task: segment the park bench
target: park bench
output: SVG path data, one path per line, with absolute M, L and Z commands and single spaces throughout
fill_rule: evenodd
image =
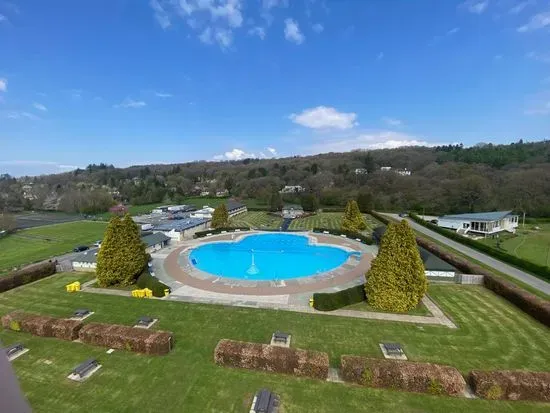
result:
M 97 367 L 99 366 L 99 364 L 97 360 L 92 358 L 85 361 L 74 368 L 72 372 L 75 375 L 79 378 L 83 378 L 93 370 Z
M 289 334 L 277 331 L 273 335 L 273 342 L 275 343 L 279 343 L 286 344 L 289 338 Z
M 384 349 L 388 355 L 394 356 L 398 356 L 403 355 L 403 350 L 400 344 L 396 343 L 384 343 L 382 344 L 384 348 Z
M 73 317 L 80 318 L 86 317 L 86 316 L 90 314 L 90 310 L 86 309 L 78 309 L 73 313 Z
M 277 413 L 280 402 L 278 396 L 266 389 L 261 389 L 256 395 L 254 399 L 252 408 L 250 413 Z
M 154 319 L 150 317 L 146 316 L 143 316 L 139 318 L 136 324 L 137 326 L 141 326 L 146 327 L 150 325 L 150 324 L 154 322 Z

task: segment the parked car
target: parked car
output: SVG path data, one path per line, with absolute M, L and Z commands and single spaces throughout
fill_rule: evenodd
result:
M 403 218 L 408 216 L 409 215 L 405 212 L 401 212 L 400 214 L 399 212 L 399 217 Z
M 90 248 L 87 246 L 79 246 L 75 247 L 73 251 L 76 252 L 80 252 L 88 250 Z
M 99 248 L 100 246 L 101 248 L 102 240 L 99 240 L 95 242 L 94 245 L 94 246 Z

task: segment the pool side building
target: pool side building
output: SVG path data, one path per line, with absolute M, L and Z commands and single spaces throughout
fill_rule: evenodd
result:
M 451 229 L 462 235 L 471 233 L 477 235 L 483 235 L 488 236 L 496 234 L 500 232 L 506 231 L 514 233 L 518 225 L 519 217 L 510 211 L 495 211 L 497 212 L 476 213 L 472 213 L 453 215 L 446 215 L 442 216 L 437 219 L 437 225 L 443 228 Z

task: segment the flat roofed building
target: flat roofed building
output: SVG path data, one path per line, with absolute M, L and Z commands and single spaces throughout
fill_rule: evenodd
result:
M 481 235 L 491 235 L 506 231 L 514 233 L 518 225 L 519 219 L 518 215 L 512 214 L 512 211 L 494 211 L 496 212 L 472 213 L 452 215 L 446 215 L 442 216 L 437 219 L 437 225 L 443 228 L 451 229 L 463 235 L 470 233 Z

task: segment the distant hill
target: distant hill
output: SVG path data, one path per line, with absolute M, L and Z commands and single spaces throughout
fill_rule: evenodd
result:
M 399 210 L 414 209 L 434 214 L 443 213 L 511 209 L 523 211 L 532 216 L 550 216 L 550 141 L 527 143 L 520 141 L 509 145 L 483 144 L 468 148 L 457 145 L 434 147 L 408 147 L 393 149 L 332 153 L 310 156 L 275 159 L 246 159 L 238 161 L 216 162 L 200 161 L 169 165 L 147 165 L 118 168 L 106 164 L 94 165 L 68 173 L 15 179 L 6 175 L 0 176 L 0 208 L 53 208 L 69 212 L 76 211 L 87 213 L 102 212 L 115 201 L 137 204 L 160 202 L 183 202 L 186 197 L 209 193 L 213 196 L 226 190 L 233 196 L 256 199 L 260 205 L 268 205 L 273 193 L 288 185 L 298 185 L 317 196 L 322 206 L 343 206 L 348 199 L 363 194 L 363 205 L 383 210 Z M 300 194 L 284 194 L 285 201 L 300 202 Z

